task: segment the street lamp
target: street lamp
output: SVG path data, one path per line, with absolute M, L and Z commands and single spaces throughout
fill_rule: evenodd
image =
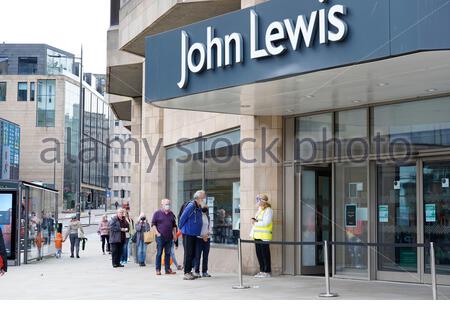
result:
M 78 159 L 78 174 L 77 178 L 78 182 L 77 187 L 77 202 L 76 207 L 81 217 L 81 209 L 82 195 L 81 191 L 82 177 L 82 139 L 84 128 L 83 114 L 84 109 L 83 88 L 83 47 L 81 44 L 81 52 L 80 57 L 74 57 L 74 60 L 80 60 L 79 81 L 79 86 L 80 90 L 79 95 L 79 136 Z M 62 58 L 63 56 L 60 54 L 56 55 L 47 55 L 50 57 Z

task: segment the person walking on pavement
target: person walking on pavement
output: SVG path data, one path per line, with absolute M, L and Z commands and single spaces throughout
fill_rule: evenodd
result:
M 146 217 L 144 213 L 141 213 L 139 217 L 139 221 L 136 225 L 136 230 L 135 228 L 136 233 L 137 261 L 141 267 L 145 267 L 147 245 L 144 240 L 144 235 L 145 233 L 150 231 L 151 228 L 149 223 L 147 221 Z
M 106 252 L 110 253 L 109 234 L 109 223 L 107 215 L 104 215 L 98 227 L 98 234 L 100 235 L 101 239 L 101 246 L 103 254 L 105 254 L 105 242 L 106 244 Z
M 115 205 L 116 211 L 118 208 L 119 204 L 116 200 Z
M 179 226 L 183 236 L 183 241 L 185 249 L 184 258 L 184 280 L 193 280 L 197 278 L 192 272 L 195 257 L 196 243 L 197 237 L 201 235 L 202 225 L 202 208 L 205 204 L 206 192 L 201 190 L 195 192 L 193 201 L 189 202 L 184 209 L 179 222 Z
M 206 206 L 202 208 L 202 227 L 200 236 L 196 240 L 196 249 L 195 260 L 194 264 L 195 270 L 194 277 L 200 277 L 200 261 L 202 258 L 202 272 L 201 277 L 212 277 L 208 272 L 208 260 L 210 248 L 210 236 L 212 233 L 208 207 Z
M 255 245 L 256 253 L 260 267 L 260 272 L 254 276 L 260 278 L 267 278 L 271 276 L 271 261 L 270 248 L 268 243 L 263 243 L 272 240 L 272 226 L 273 212 L 270 204 L 268 200 L 268 196 L 264 194 L 256 196 L 258 208 L 255 218 L 252 218 L 252 226 L 251 237 L 256 241 Z
M 80 248 L 80 239 L 85 237 L 84 236 L 84 231 L 81 224 L 76 215 L 72 215 L 67 232 L 65 236 L 64 240 L 68 238 L 69 236 L 70 243 L 70 247 L 71 253 L 70 258 L 74 258 L 74 253 L 76 254 L 76 258 L 80 258 L 79 254 Z
M 3 235 L 2 229 L 0 226 L 0 276 L 3 276 L 7 271 L 7 266 L 8 268 L 7 261 L 7 256 L 6 247 Z
M 154 229 L 156 236 L 157 251 L 156 260 L 156 275 L 161 275 L 161 264 L 162 252 L 164 249 L 165 258 L 164 262 L 165 270 L 165 274 L 171 275 L 177 273 L 170 269 L 170 259 L 172 243 L 176 238 L 176 218 L 174 214 L 171 210 L 170 201 L 169 199 L 163 199 L 161 202 L 161 208 L 154 213 L 152 218 L 152 222 L 151 224 Z
M 117 210 L 117 214 L 111 219 L 109 224 L 110 232 L 110 242 L 112 258 L 112 264 L 114 268 L 123 267 L 120 263 L 122 251 L 123 244 L 125 243 L 126 236 L 125 234 L 128 230 L 128 224 L 124 218 L 124 210 L 120 208 Z

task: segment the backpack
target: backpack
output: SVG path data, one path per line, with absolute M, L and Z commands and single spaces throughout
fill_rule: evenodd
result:
M 178 216 L 178 223 L 180 222 L 181 218 L 182 215 L 185 209 L 189 203 L 193 202 L 193 200 L 189 200 L 191 201 L 187 201 L 183 203 L 180 209 Z M 185 225 L 181 226 L 180 225 L 177 227 L 181 230 L 184 226 Z

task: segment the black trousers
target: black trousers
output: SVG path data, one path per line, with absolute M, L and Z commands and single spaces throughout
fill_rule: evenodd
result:
M 270 249 L 269 244 L 264 243 L 264 241 L 255 239 L 256 243 L 255 242 L 256 253 L 260 267 L 260 272 L 271 273 L 271 260 Z
M 101 235 L 102 251 L 104 254 L 105 252 L 105 241 L 106 243 L 106 251 L 108 252 L 110 251 L 109 236 L 110 235 Z
M 112 264 L 114 266 L 119 266 L 120 264 L 121 257 L 123 244 L 121 243 L 111 243 L 110 246 L 111 246 Z
M 190 273 L 192 270 L 194 262 L 196 250 L 196 241 L 197 237 L 195 236 L 184 235 L 183 237 L 184 253 L 184 273 Z
M 202 269 L 202 273 L 207 273 L 208 269 L 208 260 L 210 248 L 210 240 L 209 238 L 206 242 L 202 239 L 197 237 L 196 242 L 196 248 L 195 261 L 194 265 L 196 273 L 200 273 L 200 261 L 202 258 L 202 265 L 201 263 Z

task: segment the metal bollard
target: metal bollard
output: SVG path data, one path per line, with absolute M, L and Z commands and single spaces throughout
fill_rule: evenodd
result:
M 438 300 L 437 289 L 436 270 L 435 259 L 435 255 L 434 244 L 432 241 L 430 244 L 430 256 L 431 272 L 432 292 L 433 296 L 433 300 Z
M 325 272 L 326 288 L 326 292 L 324 293 L 319 294 L 319 297 L 336 297 L 339 295 L 336 293 L 331 293 L 330 288 L 330 284 L 329 267 L 328 248 L 328 242 L 326 239 L 324 242 L 324 258 Z
M 243 284 L 242 265 L 242 254 L 241 239 L 238 239 L 238 271 L 239 285 L 234 286 L 231 288 L 236 289 L 249 289 L 250 287 L 251 286 L 246 286 Z

